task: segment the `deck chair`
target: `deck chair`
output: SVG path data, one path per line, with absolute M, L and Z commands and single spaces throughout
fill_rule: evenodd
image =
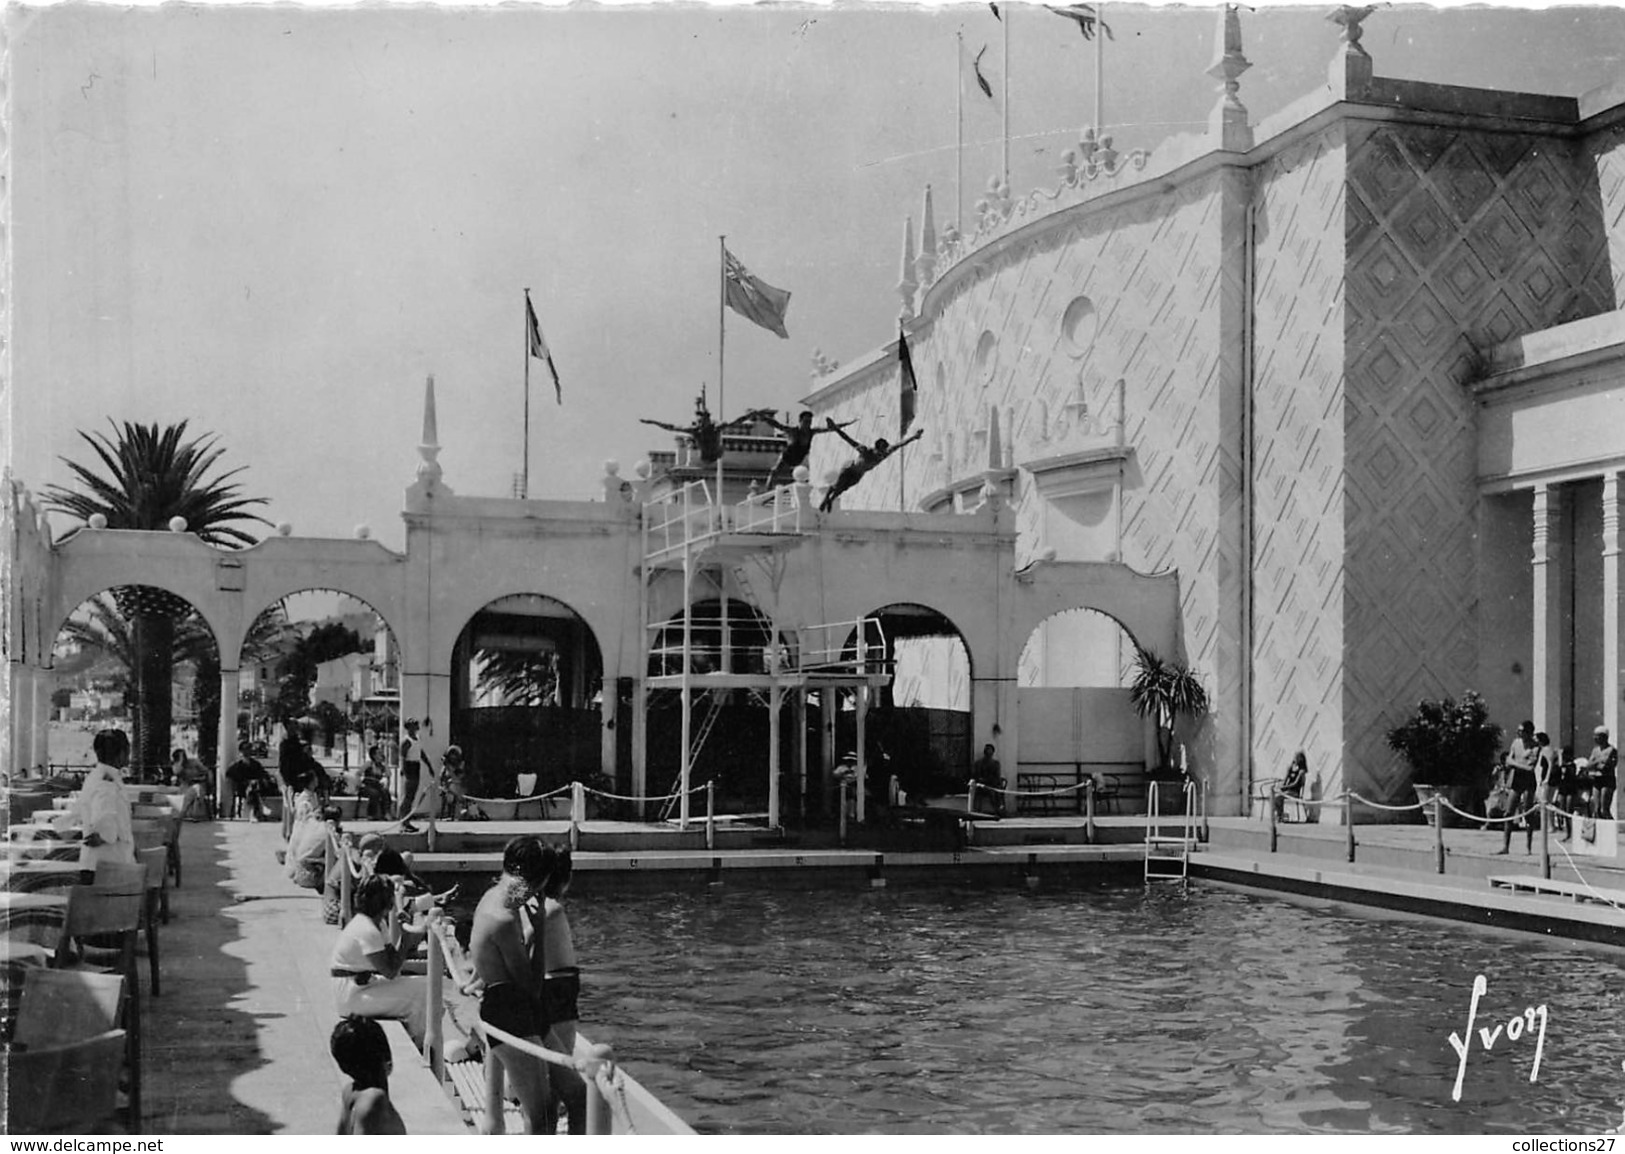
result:
M 117 963 L 111 971 L 123 974 L 128 984 L 126 1027 L 129 1056 L 129 1128 L 132 1133 L 140 1132 L 141 1108 L 141 1044 L 139 982 L 135 956 L 136 941 L 147 899 L 145 867 L 138 864 L 122 866 L 112 862 L 107 883 L 71 887 L 63 941 L 107 935 L 117 940 Z M 85 959 L 75 965 L 68 965 L 65 948 L 58 950 L 57 968 L 109 972 Z
M 13 1050 L 8 1057 L 8 1131 L 12 1133 L 99 1133 L 98 1123 L 116 1114 L 119 1076 L 126 1049 L 126 1032 L 117 1028 L 85 1040 L 50 1047 Z

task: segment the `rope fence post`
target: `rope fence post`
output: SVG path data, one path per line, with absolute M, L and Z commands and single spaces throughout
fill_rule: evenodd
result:
M 706 781 L 707 803 L 705 830 L 706 846 L 707 850 L 714 849 L 715 841 L 715 778 Z
M 1098 835 L 1095 820 L 1095 787 L 1093 775 L 1085 780 L 1083 795 L 1086 819 L 1085 832 L 1086 841 L 1090 844 L 1094 844 L 1097 840 Z
M 1278 832 L 1276 788 L 1272 783 L 1267 801 L 1269 829 L 1269 851 L 1272 855 L 1278 851 Z
M 1435 845 L 1436 873 L 1443 875 L 1446 871 L 1445 866 L 1445 850 L 1443 833 L 1445 817 L 1442 794 L 1436 793 L 1433 798 Z
M 1552 809 L 1543 796 L 1537 801 L 1537 808 L 1539 815 L 1540 828 L 1542 877 L 1548 880 L 1552 877 L 1549 834 L 1551 822 Z
M 583 783 L 574 780 L 571 784 L 571 811 L 569 831 L 569 842 L 572 853 L 579 849 L 580 825 L 584 816 L 585 800 Z
M 977 784 L 973 779 L 967 784 L 966 801 L 966 814 L 968 815 L 974 811 L 975 807 L 975 796 Z
M 843 778 L 840 783 L 839 796 L 839 843 L 844 847 L 847 841 L 847 815 L 848 793 L 848 782 Z
M 1346 856 L 1349 863 L 1355 862 L 1356 854 L 1356 843 L 1352 818 L 1353 812 L 1353 793 L 1350 789 L 1344 793 L 1344 820 L 1346 831 Z
M 443 962 L 440 936 L 438 930 L 439 911 L 432 909 L 424 915 L 428 924 L 427 943 L 427 1020 L 424 1041 L 424 1049 L 436 1081 L 443 1084 L 445 1080 L 443 1031 Z

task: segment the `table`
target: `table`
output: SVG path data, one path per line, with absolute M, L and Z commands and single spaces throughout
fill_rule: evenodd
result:
M 92 884 L 94 872 L 80 868 L 76 859 L 71 861 L 43 859 L 8 859 L 0 859 L 0 891 L 16 893 L 29 893 L 59 890 L 82 884 Z
M 0 842 L 0 857 L 10 860 L 32 859 L 39 860 L 79 861 L 82 840 L 76 836 L 68 839 L 49 839 L 43 838 Z

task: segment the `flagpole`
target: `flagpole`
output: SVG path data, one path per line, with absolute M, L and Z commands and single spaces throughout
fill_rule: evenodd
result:
M 725 377 L 724 362 L 725 340 L 726 286 L 726 253 L 725 236 L 719 236 L 719 360 L 718 364 L 719 390 L 718 408 L 714 419 L 720 424 L 725 412 Z
M 1004 183 L 1008 188 L 1010 173 L 1009 149 L 1010 143 L 1010 121 L 1008 91 L 1009 61 L 1009 22 L 1013 14 L 1013 6 L 1006 5 L 1000 22 L 1002 33 L 1002 72 L 1001 81 L 1002 103 L 1002 166 Z
M 1103 78 L 1105 30 L 1104 17 L 1104 2 L 1096 2 L 1095 7 L 1096 20 L 1095 51 L 1095 139 L 1099 143 L 1104 127 L 1103 104 L 1104 83 Z
M 527 285 L 524 289 L 526 308 L 524 324 L 524 403 L 521 498 L 528 499 L 529 420 L 530 413 L 530 367 L 531 355 L 530 332 L 530 318 L 532 307 L 529 296 L 530 289 Z
M 957 47 L 956 81 L 956 120 L 957 124 L 956 143 L 956 206 L 955 225 L 956 231 L 962 232 L 964 226 L 963 213 L 963 160 L 964 142 L 963 119 L 963 91 L 964 83 L 963 70 L 964 52 L 962 30 L 956 32 Z

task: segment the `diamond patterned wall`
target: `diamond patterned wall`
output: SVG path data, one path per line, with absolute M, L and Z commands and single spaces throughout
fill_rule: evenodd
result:
M 1601 133 L 1588 144 L 1587 157 L 1597 179 L 1597 201 L 1595 215 L 1601 222 L 1607 237 L 1608 278 L 1612 288 L 1612 307 L 1625 307 L 1625 126 L 1617 125 Z
M 1443 131 L 1415 126 L 1350 124 L 1347 139 L 1346 393 L 1343 408 L 1345 575 L 1343 726 L 1348 782 L 1367 796 L 1408 803 L 1408 771 L 1385 747 L 1384 734 L 1421 697 L 1472 687 L 1477 670 L 1474 413 L 1471 395 L 1463 387 L 1480 353 L 1511 337 L 1612 308 L 1614 290 L 1590 167 L 1570 145 L 1533 135 Z
M 1324 795 L 1340 791 L 1343 766 L 1342 713 L 1344 566 L 1344 460 L 1342 410 L 1345 402 L 1343 309 L 1345 174 L 1342 128 L 1283 151 L 1257 170 L 1254 187 L 1256 290 L 1254 324 L 1254 542 L 1252 744 L 1257 777 L 1281 777 L 1295 751 L 1302 748 Z

